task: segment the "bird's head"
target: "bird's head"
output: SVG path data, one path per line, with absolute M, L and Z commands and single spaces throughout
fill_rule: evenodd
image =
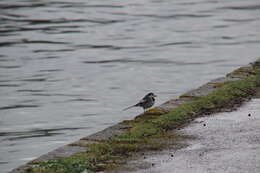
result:
M 158 97 L 153 93 L 151 92 L 146 95 L 149 97 Z

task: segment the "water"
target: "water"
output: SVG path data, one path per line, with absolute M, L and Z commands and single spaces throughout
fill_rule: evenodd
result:
M 5 172 L 15 167 L 58 147 L 95 132 L 123 120 L 132 118 L 143 110 L 137 108 L 122 113 L 121 109 L 134 104 L 148 92 L 152 91 L 158 95 L 157 105 L 177 96 L 214 78 L 222 76 L 240 66 L 251 62 L 260 56 L 259 42 L 260 12 L 260 5 L 259 0 L 235 0 L 231 1 L 219 0 L 134 0 L 130 1 L 102 0 L 89 1 L 81 0 L 15 0 L 11 1 L 0 1 L 0 133 L 0 172 Z

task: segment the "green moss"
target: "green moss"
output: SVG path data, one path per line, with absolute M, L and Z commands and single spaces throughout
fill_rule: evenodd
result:
M 224 108 L 228 108 L 233 106 L 234 104 L 242 102 L 244 98 L 254 94 L 256 90 L 260 83 L 260 76 L 259 75 L 251 77 L 244 80 L 232 82 L 227 83 L 222 87 L 215 90 L 210 94 L 195 101 L 181 105 L 177 108 L 173 110 L 169 113 L 158 118 L 153 120 L 153 124 L 158 127 L 166 130 L 170 129 L 175 128 L 179 125 L 184 123 L 188 119 L 200 114 L 216 112 Z
M 113 141 L 115 143 L 130 143 L 131 144 L 136 143 L 140 143 L 146 141 L 144 139 L 129 137 L 128 137 L 125 135 L 124 137 L 120 137 L 111 139 L 111 141 Z
M 121 163 L 123 159 L 137 152 L 147 150 L 153 150 L 161 148 L 164 146 L 164 142 L 162 138 L 168 138 L 167 131 L 181 126 L 187 122 L 186 121 L 202 114 L 217 112 L 223 109 L 232 107 L 236 104 L 240 104 L 244 99 L 252 96 L 260 85 L 260 79 L 259 70 L 254 68 L 250 76 L 242 80 L 225 83 L 219 87 L 216 88 L 213 92 L 206 96 L 197 98 L 191 102 L 183 104 L 167 113 L 159 116 L 143 116 L 134 121 L 131 121 L 131 128 L 126 132 L 118 136 L 108 140 L 101 141 L 98 143 L 86 144 L 87 151 L 82 153 L 77 154 L 70 157 L 43 162 L 32 168 L 28 169 L 28 172 L 39 173 L 80 173 L 86 169 L 92 171 L 102 170 L 113 167 L 119 163 Z
M 47 173 L 77 173 L 81 172 L 86 169 L 93 170 L 94 170 L 95 166 L 90 163 L 89 157 L 86 157 L 85 153 L 81 153 L 67 158 L 58 159 L 40 163 L 37 167 L 30 168 L 26 171 L 28 172 Z
M 141 138 L 154 135 L 159 133 L 160 129 L 158 128 L 148 121 L 143 121 L 145 122 L 139 122 L 134 125 L 130 130 L 129 133 L 130 137 Z

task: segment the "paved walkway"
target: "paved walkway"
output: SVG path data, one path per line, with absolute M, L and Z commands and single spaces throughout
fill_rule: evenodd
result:
M 165 151 L 155 155 L 149 156 L 141 162 L 151 163 L 153 166 L 147 169 L 140 169 L 134 172 L 143 173 L 185 173 L 189 172 L 196 173 L 260 173 L 260 99 L 253 99 L 234 112 L 229 112 L 219 113 L 206 117 L 198 118 L 187 127 L 181 130 L 180 133 L 195 136 L 195 139 L 188 140 L 189 146 L 185 148 L 175 151 Z

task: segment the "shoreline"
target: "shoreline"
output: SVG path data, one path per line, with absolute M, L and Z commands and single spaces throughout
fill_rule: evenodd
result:
M 180 128 L 191 122 L 194 118 L 218 112 L 231 111 L 240 106 L 240 105 L 254 96 L 260 84 L 260 59 L 255 62 L 235 70 L 224 77 L 213 80 L 196 89 L 190 91 L 180 96 L 179 98 L 170 100 L 157 107 L 150 109 L 144 114 L 140 114 L 133 120 L 126 120 L 70 144 L 66 145 L 39 157 L 36 159 L 9 172 L 10 173 L 20 173 L 31 172 L 35 173 L 39 172 L 43 173 L 59 171 L 68 172 L 73 170 L 73 172 L 82 172 L 87 169 L 94 172 L 99 171 L 104 171 L 116 169 L 125 163 L 128 158 L 138 153 L 160 150 L 168 146 L 177 145 L 174 143 L 180 136 L 173 135 L 172 130 Z

